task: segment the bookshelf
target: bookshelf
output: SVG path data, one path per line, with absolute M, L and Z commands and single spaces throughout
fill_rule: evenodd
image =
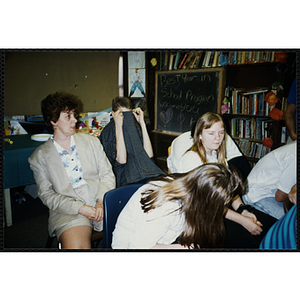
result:
M 294 52 L 287 52 L 285 58 L 285 63 L 288 67 L 287 71 L 281 72 L 280 69 L 282 63 L 276 60 L 276 53 L 270 57 L 275 57 L 275 61 L 266 61 L 261 63 L 226 65 L 226 79 L 225 98 L 228 98 L 229 109 L 223 116 L 227 126 L 227 131 L 234 140 L 242 152 L 249 161 L 251 166 L 255 165 L 259 159 L 274 149 L 285 143 L 287 138 L 285 123 L 282 117 L 278 119 L 274 113 L 278 112 L 283 115 L 286 108 L 286 103 L 289 90 L 295 74 L 293 63 L 296 57 Z M 282 56 L 282 53 L 277 54 Z
M 227 131 L 236 142 L 243 154 L 250 160 L 252 165 L 259 159 L 271 151 L 271 145 L 273 148 L 273 140 L 276 139 L 275 148 L 277 145 L 277 133 L 281 129 L 277 122 L 269 116 L 276 105 L 271 102 L 269 104 L 266 100 L 271 95 L 278 102 L 277 91 L 271 91 L 266 87 L 250 89 L 234 88 L 228 86 L 225 91 L 225 95 L 224 102 L 226 102 L 227 110 L 223 116 L 227 124 Z M 267 142 L 266 139 L 270 141 L 266 147 Z
M 281 136 L 282 130 L 285 126 L 284 120 L 275 120 L 269 115 L 273 107 L 284 111 L 289 90 L 295 75 L 295 68 L 296 52 L 290 51 L 283 52 L 267 51 L 186 51 L 164 50 L 166 51 L 148 52 L 148 62 L 152 58 L 156 58 L 157 62 L 155 68 L 148 64 L 148 104 L 151 124 L 154 124 L 155 88 L 155 72 L 160 71 L 166 71 L 222 68 L 224 76 L 224 100 L 227 92 L 231 98 L 237 91 L 236 99 L 232 98 L 230 110 L 223 114 L 228 132 L 249 161 L 252 166 L 265 154 L 281 145 L 283 140 Z M 156 160 L 160 167 L 166 170 L 166 164 L 167 150 L 176 135 L 169 135 L 152 132 L 151 136 Z M 268 105 L 264 99 L 269 92 L 274 92 L 280 100 L 274 105 Z M 263 145 L 264 138 L 272 138 L 272 148 Z M 278 82 L 283 89 L 279 88 L 273 84 Z M 285 62 L 289 66 L 283 71 Z
M 280 52 L 270 51 L 176 51 L 163 51 L 159 52 L 159 56 L 158 60 L 159 62 L 158 67 L 159 71 L 187 69 L 191 69 L 210 68 L 232 65 L 236 66 L 239 65 L 252 65 L 266 63 L 273 63 L 278 61 L 278 59 L 281 59 Z

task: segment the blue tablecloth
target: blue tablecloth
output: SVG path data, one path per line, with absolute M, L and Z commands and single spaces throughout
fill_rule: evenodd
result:
M 31 134 L 24 135 L 15 135 L 3 137 L 9 139 L 14 142 L 11 144 L 7 143 L 9 142 L 5 142 L 4 163 L 4 189 L 27 185 L 33 184 L 35 183 L 33 173 L 30 168 L 28 161 L 28 159 L 35 149 L 39 146 L 45 142 L 39 142 L 31 140 Z

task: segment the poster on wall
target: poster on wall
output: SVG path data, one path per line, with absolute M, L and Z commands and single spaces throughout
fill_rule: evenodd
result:
M 129 91 L 129 97 L 135 97 L 140 98 L 145 96 L 145 92 L 146 88 L 145 83 L 146 78 L 145 61 L 145 52 L 143 51 L 140 52 L 136 51 L 131 51 L 133 52 L 128 52 L 128 77 L 129 83 L 128 81 Z

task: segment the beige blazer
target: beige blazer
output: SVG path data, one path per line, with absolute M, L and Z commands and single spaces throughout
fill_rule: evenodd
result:
M 83 177 L 88 184 L 80 187 L 74 190 L 71 184 L 57 150 L 51 139 L 46 142 L 35 150 L 28 160 L 34 176 L 38 189 L 38 195 L 41 200 L 49 209 L 49 220 L 48 229 L 51 236 L 55 236 L 55 230 L 75 218 L 82 218 L 78 211 L 84 204 L 94 206 L 98 198 L 103 199 L 104 194 L 108 191 L 115 188 L 115 177 L 113 173 L 111 165 L 107 158 L 102 146 L 98 138 L 85 134 L 78 133 L 74 135 L 77 150 L 82 167 L 83 173 Z

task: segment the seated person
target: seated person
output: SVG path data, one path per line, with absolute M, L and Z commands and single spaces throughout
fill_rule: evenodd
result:
M 297 140 L 291 143 L 280 147 L 272 151 L 259 160 L 250 173 L 247 179 L 248 181 L 247 191 L 243 198 L 244 203 L 252 205 L 257 209 L 270 215 L 279 220 L 284 214 L 284 202 L 287 197 L 289 192 L 296 182 L 296 154 Z
M 105 127 L 101 133 L 100 138 L 105 152 L 113 168 L 114 173 L 116 177 L 116 186 L 120 187 L 128 184 L 144 182 L 151 178 L 166 174 L 155 164 L 153 158 L 153 152 L 151 142 L 149 137 L 144 119 L 144 113 L 140 108 L 132 109 L 132 103 L 130 99 L 125 97 L 117 97 L 112 100 L 112 119 Z
M 193 123 L 192 130 L 181 134 L 172 141 L 170 154 L 167 159 L 167 166 L 171 173 L 180 172 L 179 162 L 186 151 L 192 147 L 193 143 L 193 137 L 196 123 Z M 235 143 L 229 135 L 225 132 L 226 158 L 228 164 L 233 165 L 239 169 L 244 180 L 245 180 L 251 169 L 250 165 L 246 159 L 242 154 Z
M 225 126 L 222 118 L 219 114 L 208 112 L 201 116 L 196 123 L 193 139 L 193 144 L 182 156 L 177 163 L 178 168 L 177 172 L 182 173 L 188 172 L 201 165 L 206 163 L 217 162 L 228 166 L 225 153 L 226 151 L 224 138 L 225 136 Z M 246 247 L 257 248 L 259 244 L 257 240 L 260 241 L 267 230 L 276 220 L 264 214 L 257 212 L 253 207 L 245 207 L 239 195 L 232 201 L 232 205 L 225 215 L 226 220 L 225 221 L 228 231 L 234 231 L 236 236 L 240 233 L 239 244 L 235 243 L 235 239 L 232 240 L 233 244 L 228 239 L 227 247 L 234 245 L 235 248 Z M 234 236 L 228 232 L 227 238 Z M 255 240 L 252 235 L 258 236 Z
M 235 196 L 243 191 L 242 181 L 237 172 L 228 168 L 221 164 L 205 164 L 186 174 L 175 173 L 154 179 L 139 188 L 126 205 L 119 216 L 113 234 L 112 249 L 145 249 L 156 248 L 161 249 L 166 248 L 170 249 L 183 248 L 219 248 L 224 246 L 225 232 L 223 217 Z M 179 244 L 174 243 L 179 236 Z
M 41 200 L 49 209 L 49 215 L 48 228 L 50 236 L 56 236 L 63 249 L 91 249 L 91 240 L 92 228 L 97 231 L 102 231 L 103 224 L 103 197 L 106 192 L 115 188 L 115 178 L 110 164 L 98 138 L 79 133 L 75 134 L 76 116 L 79 100 L 76 96 L 65 93 L 55 93 L 49 95 L 42 101 L 41 106 L 44 119 L 49 132 L 55 132 L 47 141 L 36 149 L 30 157 L 29 161 L 38 189 L 38 195 Z
M 296 213 L 297 209 L 296 200 L 296 195 L 297 185 L 295 184 L 292 188 L 288 195 L 288 199 L 293 205 L 291 209 L 280 219 L 272 226 L 265 236 L 260 245 L 260 249 L 297 249 L 296 238 L 296 218 L 297 220 Z

